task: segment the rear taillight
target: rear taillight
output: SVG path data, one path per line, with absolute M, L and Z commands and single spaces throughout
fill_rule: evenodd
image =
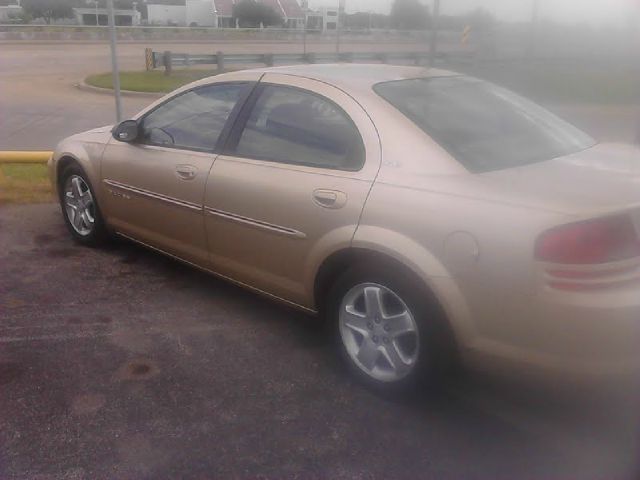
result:
M 627 259 L 640 256 L 640 242 L 631 218 L 626 215 L 619 215 L 560 226 L 547 231 L 538 238 L 535 248 L 535 258 L 542 261 L 559 264 L 598 264 Z

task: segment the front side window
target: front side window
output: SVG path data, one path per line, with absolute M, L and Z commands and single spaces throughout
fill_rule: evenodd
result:
M 236 151 L 237 156 L 324 168 L 346 170 L 359 170 L 364 162 L 364 147 L 362 139 L 355 125 L 342 109 L 326 98 L 296 88 L 270 85 L 265 87 L 252 112 L 240 139 Z
M 548 160 L 580 151 L 590 147 L 595 143 L 589 136 L 536 104 L 510 91 L 487 82 L 463 76 L 451 76 L 394 81 L 378 84 L 373 88 L 376 92 L 403 113 L 444 148 L 459 162 L 472 172 L 484 172 L 514 167 Z
M 142 121 L 142 142 L 148 144 L 196 150 L 210 151 L 214 149 L 222 131 L 232 111 L 245 89 L 247 84 L 229 84 L 212 85 L 195 89 L 179 95 L 165 103 L 147 115 Z

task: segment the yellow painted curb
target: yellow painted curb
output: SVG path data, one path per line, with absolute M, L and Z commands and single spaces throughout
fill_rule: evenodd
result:
M 46 163 L 52 154 L 50 151 L 0 151 L 0 164 L 13 163 Z

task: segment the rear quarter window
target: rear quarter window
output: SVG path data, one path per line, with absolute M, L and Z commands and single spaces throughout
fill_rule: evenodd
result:
M 373 87 L 375 92 L 404 114 L 471 172 L 484 172 L 514 167 L 547 160 L 577 152 L 593 146 L 595 142 L 588 135 L 536 104 L 510 91 L 487 82 L 464 76 L 421 78 L 380 83 Z

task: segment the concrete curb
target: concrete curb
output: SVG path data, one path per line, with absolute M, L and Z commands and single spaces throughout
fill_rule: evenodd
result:
M 121 96 L 143 98 L 159 99 L 168 93 L 156 92 L 141 92 L 125 90 L 121 90 Z M 85 91 L 102 94 L 113 95 L 114 93 L 113 89 L 97 87 L 89 85 L 83 80 L 73 85 L 80 90 Z
M 42 164 L 47 162 L 53 152 L 49 151 L 0 151 L 0 164 L 18 163 L 31 164 Z

